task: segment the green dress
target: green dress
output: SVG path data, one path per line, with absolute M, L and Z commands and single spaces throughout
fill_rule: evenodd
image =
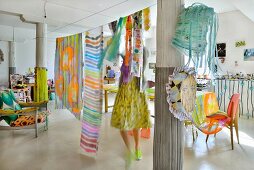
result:
M 148 108 L 148 105 L 146 99 L 145 93 L 144 92 L 140 92 L 138 85 L 138 79 L 137 77 L 133 77 L 131 81 L 130 81 L 126 84 L 121 83 L 116 97 L 112 114 L 111 123 L 112 126 L 121 130 L 130 130 L 142 128 L 151 128 L 150 115 Z

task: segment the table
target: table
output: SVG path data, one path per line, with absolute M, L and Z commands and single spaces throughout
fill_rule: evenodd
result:
M 109 85 L 110 83 L 111 82 L 115 83 L 115 78 L 113 78 L 105 77 L 104 80 L 106 80 Z
M 108 103 L 108 93 L 117 93 L 118 91 L 118 86 L 114 85 L 106 84 L 103 86 L 104 92 L 105 106 L 105 112 L 108 112 L 108 108 L 112 107 L 114 106 L 109 106 Z

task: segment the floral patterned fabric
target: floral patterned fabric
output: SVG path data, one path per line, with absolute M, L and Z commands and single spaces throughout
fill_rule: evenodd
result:
M 115 100 L 115 102 L 112 114 L 111 123 L 112 126 L 121 130 L 130 130 L 142 128 L 150 128 L 151 126 L 150 118 L 150 114 L 149 112 L 145 94 L 140 92 L 139 88 L 137 85 L 138 79 L 137 77 L 133 77 L 131 81 L 126 84 L 121 84 Z

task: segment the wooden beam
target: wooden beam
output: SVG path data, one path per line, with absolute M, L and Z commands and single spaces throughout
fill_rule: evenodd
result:
M 182 170 L 183 166 L 183 123 L 174 118 L 174 117 L 169 111 L 168 107 L 166 89 L 165 84 L 168 83 L 168 76 L 173 73 L 174 67 L 181 66 L 183 63 L 183 56 L 179 55 L 175 49 L 171 45 L 171 41 L 173 36 L 175 32 L 175 28 L 178 15 L 182 6 L 183 2 L 182 0 L 158 0 L 157 7 L 157 53 L 156 62 L 155 105 L 155 123 L 154 142 L 153 165 L 153 170 Z

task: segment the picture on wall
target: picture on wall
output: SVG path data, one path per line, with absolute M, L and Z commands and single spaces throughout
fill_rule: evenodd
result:
M 244 52 L 244 61 L 254 61 L 254 48 L 250 49 L 245 49 Z
M 217 45 L 218 57 L 226 57 L 226 43 L 218 43 Z
M 247 45 L 246 44 L 246 42 L 244 41 L 239 41 L 235 42 L 235 47 L 239 47 Z

